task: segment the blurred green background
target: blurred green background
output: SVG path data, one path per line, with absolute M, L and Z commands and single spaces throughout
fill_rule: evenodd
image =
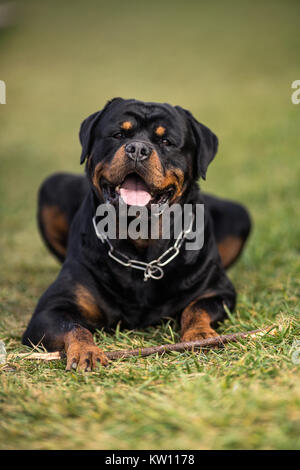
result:
M 265 215 L 267 203 L 276 206 L 275 212 L 284 205 L 283 197 L 289 199 L 286 209 L 292 217 L 299 177 L 299 137 L 300 107 L 291 103 L 291 82 L 299 77 L 299 56 L 300 46 L 299 23 L 300 4 L 296 1 L 212 1 L 147 1 L 80 1 L 27 2 L 16 4 L 16 26 L 0 30 L 1 78 L 7 84 L 7 104 L 0 107 L 1 157 L 1 218 L 9 244 L 15 251 L 16 243 L 22 243 L 22 253 L 18 256 L 32 256 L 32 249 L 38 249 L 39 244 L 34 222 L 36 191 L 41 180 L 52 171 L 65 170 L 80 172 L 78 130 L 81 122 L 86 116 L 102 107 L 108 99 L 118 96 L 178 104 L 192 111 L 199 120 L 209 126 L 220 138 L 219 154 L 210 169 L 203 189 L 245 201 L 254 213 L 257 208 Z
M 11 25 L 0 27 L 0 79 L 7 83 L 7 105 L 0 105 L 0 206 L 1 292 L 0 333 L 12 351 L 18 348 L 21 334 L 41 293 L 54 278 L 59 267 L 47 252 L 38 235 L 35 218 L 37 188 L 45 176 L 58 170 L 80 172 L 78 131 L 81 122 L 86 116 L 103 107 L 107 100 L 116 96 L 166 102 L 186 108 L 218 135 L 220 142 L 219 152 L 208 173 L 203 190 L 244 202 L 250 210 L 254 223 L 252 238 L 242 259 L 230 274 L 240 294 L 237 313 L 245 328 L 283 320 L 289 325 L 290 317 L 299 318 L 299 253 L 300 247 L 299 200 L 300 162 L 299 153 L 300 107 L 291 103 L 291 83 L 300 77 L 300 39 L 299 28 L 300 4 L 298 0 L 206 1 L 153 0 L 149 1 L 66 1 L 15 2 Z M 296 447 L 300 427 L 285 428 L 290 415 L 298 417 L 295 404 L 299 402 L 299 394 L 286 396 L 282 388 L 282 414 L 275 414 L 277 399 L 273 382 L 267 382 L 274 391 L 274 410 L 266 416 L 268 430 L 259 440 L 255 423 L 255 404 L 253 419 L 228 420 L 210 429 L 200 446 L 209 447 Z M 179 449 L 181 443 L 188 447 L 200 445 L 197 436 L 184 433 L 185 438 L 171 429 L 165 440 L 159 441 L 152 435 L 150 427 L 141 440 L 129 429 L 134 438 L 122 444 L 124 448 L 134 444 L 137 448 L 170 445 L 170 437 L 174 433 L 174 444 Z M 47 444 L 33 433 L 31 445 L 15 427 L 24 415 L 7 411 L 9 446 L 55 446 L 55 440 Z M 33 369 L 28 369 L 12 389 L 21 396 Z M 278 349 L 278 358 L 272 358 L 265 370 L 275 370 L 282 358 Z M 262 371 L 253 396 L 263 395 L 259 380 L 267 380 Z M 290 391 L 297 382 L 291 371 L 290 383 L 284 384 Z M 235 437 L 227 442 L 223 435 L 234 429 Z M 76 446 L 68 440 L 57 442 L 58 446 Z M 84 431 L 80 428 L 82 446 L 87 447 Z M 247 398 L 240 396 L 241 403 L 247 410 Z M 71 391 L 62 392 L 62 403 Z M 206 399 L 199 408 L 207 409 Z M 225 409 L 221 400 L 219 414 Z M 235 325 L 229 323 L 227 327 L 232 331 Z M 34 403 L 36 397 L 28 392 Z M 295 367 L 286 360 L 294 372 Z

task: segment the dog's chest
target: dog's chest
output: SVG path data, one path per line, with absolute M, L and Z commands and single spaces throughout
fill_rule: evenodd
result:
M 138 328 L 156 324 L 163 318 L 176 316 L 186 306 L 187 300 L 186 296 L 181 295 L 177 285 L 175 289 L 175 284 L 162 282 L 162 280 L 154 280 L 150 279 L 146 282 L 140 279 L 125 284 L 122 289 L 116 289 L 114 297 L 114 302 L 115 322 L 121 321 L 122 326 L 126 328 Z

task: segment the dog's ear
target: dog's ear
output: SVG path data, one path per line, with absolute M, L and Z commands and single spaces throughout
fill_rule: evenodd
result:
M 83 164 L 86 159 L 90 154 L 93 138 L 93 131 L 96 125 L 99 121 L 105 110 L 114 102 L 119 100 L 123 101 L 123 98 L 115 98 L 109 101 L 108 101 L 103 110 L 98 111 L 94 113 L 84 120 L 81 125 L 79 133 L 79 137 L 82 148 L 82 151 L 80 160 L 80 164 Z
M 80 164 L 83 164 L 88 156 L 89 156 L 92 142 L 92 135 L 95 124 L 99 121 L 102 111 L 99 111 L 94 113 L 84 120 L 81 125 L 79 133 L 79 137 L 82 148 L 82 151 L 80 160 Z
M 201 176 L 205 181 L 206 177 L 206 174 L 209 163 L 212 161 L 216 154 L 218 149 L 218 139 L 214 133 L 208 128 L 204 125 L 197 121 L 190 112 L 178 106 L 175 107 L 181 111 L 183 111 L 191 126 L 195 139 L 197 147 L 196 155 L 195 170 L 195 175 L 197 179 Z

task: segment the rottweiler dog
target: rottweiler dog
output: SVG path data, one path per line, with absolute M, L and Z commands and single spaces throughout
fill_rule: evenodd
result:
M 190 112 L 178 106 L 118 98 L 107 103 L 103 110 L 94 113 L 82 123 L 79 136 L 82 147 L 81 164 L 86 162 L 85 175 L 58 173 L 46 179 L 39 190 L 38 221 L 41 234 L 49 249 L 63 264 L 58 277 L 42 296 L 22 339 L 23 344 L 32 345 L 42 344 L 48 351 L 65 350 L 67 361 L 66 370 L 76 369 L 93 370 L 98 364 L 107 365 L 105 353 L 93 342 L 93 331 L 103 328 L 113 329 L 119 322 L 123 328 L 136 329 L 156 324 L 166 317 L 180 317 L 182 342 L 217 336 L 215 328 L 226 316 L 226 305 L 229 310 L 235 309 L 236 292 L 225 270 L 234 263 L 241 253 L 250 231 L 251 223 L 247 210 L 240 204 L 201 193 L 197 182 L 201 178 L 205 179 L 208 166 L 216 154 L 219 141 L 212 131 L 196 120 Z M 121 199 L 129 207 L 133 204 L 140 206 L 184 204 L 204 204 L 204 243 L 201 249 L 186 251 L 184 239 L 173 258 L 165 264 L 158 279 L 151 276 L 145 283 L 142 271 L 129 266 L 128 259 L 146 264 L 159 258 L 175 245 L 176 238 L 140 239 L 117 239 L 102 243 L 97 234 L 93 220 L 98 206 L 103 203 L 115 204 Z M 111 256 L 111 252 L 122 254 L 123 265 Z

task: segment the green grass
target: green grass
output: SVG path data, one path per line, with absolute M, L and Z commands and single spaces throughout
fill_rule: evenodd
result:
M 64 372 L 64 362 L 47 363 L 19 360 L 0 370 L 0 448 L 9 449 L 295 449 L 300 447 L 300 388 L 299 365 L 292 363 L 293 340 L 299 339 L 300 164 L 299 150 L 300 107 L 291 104 L 291 82 L 299 78 L 299 3 L 295 1 L 210 2 L 180 1 L 124 2 L 115 0 L 110 2 L 26 2 L 20 6 L 19 23 L 9 31 L 0 30 L 1 78 L 7 82 L 7 105 L 0 105 L 0 221 L 1 266 L 0 275 L 0 335 L 10 352 L 27 351 L 20 343 L 20 337 L 40 295 L 56 276 L 59 266 L 50 256 L 39 238 L 35 220 L 37 188 L 44 177 L 56 170 L 80 172 L 78 133 L 80 122 L 114 96 L 133 97 L 146 100 L 165 101 L 190 109 L 198 119 L 210 126 L 220 138 L 220 151 L 210 169 L 202 189 L 246 203 L 254 222 L 253 234 L 242 258 L 229 273 L 239 292 L 237 309 L 219 330 L 225 333 L 276 325 L 277 335 L 229 345 L 224 349 L 200 354 L 187 353 L 117 361 L 109 367 L 90 374 Z M 98 332 L 95 340 L 105 349 L 127 348 L 178 340 L 178 326 L 171 322 L 144 331 L 120 332 L 115 336 Z

